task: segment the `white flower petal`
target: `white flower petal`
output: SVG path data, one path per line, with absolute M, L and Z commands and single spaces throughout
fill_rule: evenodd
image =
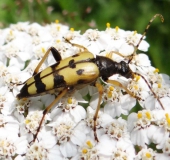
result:
M 77 146 L 75 145 L 71 142 L 67 142 L 63 144 L 60 144 L 60 151 L 64 157 L 71 157 L 76 155 L 77 151 Z

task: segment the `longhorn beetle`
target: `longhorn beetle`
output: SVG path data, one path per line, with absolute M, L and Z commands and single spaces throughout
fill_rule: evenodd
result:
M 34 71 L 33 76 L 23 83 L 24 85 L 17 96 L 18 99 L 29 97 L 37 96 L 48 93 L 53 93 L 58 92 L 58 94 L 54 101 L 43 111 L 43 115 L 36 133 L 34 137 L 33 141 L 35 141 L 40 130 L 43 121 L 45 116 L 54 105 L 65 95 L 69 92 L 69 93 L 76 89 L 80 89 L 89 84 L 93 84 L 96 82 L 97 78 L 101 77 L 105 82 L 118 86 L 124 89 L 128 94 L 137 99 L 142 100 L 136 96 L 119 82 L 115 80 L 108 80 L 109 77 L 115 74 L 119 74 L 124 77 L 133 79 L 136 74 L 142 77 L 157 100 L 163 109 L 163 106 L 158 96 L 154 92 L 149 84 L 145 78 L 141 75 L 132 71 L 129 66 L 129 64 L 136 52 L 139 46 L 151 24 L 154 19 L 158 16 L 160 17 L 162 22 L 164 20 L 162 15 L 156 13 L 149 22 L 143 34 L 138 43 L 134 48 L 134 51 L 128 63 L 124 61 L 118 63 L 106 57 L 97 55 L 96 58 L 86 48 L 82 46 L 77 44 L 72 44 L 69 40 L 65 40 L 72 45 L 84 49 L 84 51 L 62 60 L 62 59 L 58 51 L 54 47 L 50 47 Z M 94 117 L 94 136 L 97 142 L 98 140 L 96 130 L 96 121 L 100 107 L 100 103 L 102 99 L 102 94 L 103 90 L 100 84 L 96 83 L 96 86 L 99 92 L 99 98 L 97 108 Z M 42 71 L 38 73 L 39 69 L 49 54 L 51 51 L 53 56 L 56 61 L 56 63 L 48 67 Z

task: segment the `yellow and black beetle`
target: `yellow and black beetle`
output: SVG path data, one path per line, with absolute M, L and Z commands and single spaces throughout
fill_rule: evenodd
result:
M 63 97 L 66 93 L 71 92 L 76 89 L 80 89 L 89 84 L 94 84 L 99 76 L 105 81 L 123 88 L 127 93 L 136 98 L 139 99 L 141 98 L 137 97 L 119 82 L 114 80 L 108 80 L 109 77 L 115 74 L 119 74 L 124 77 L 133 79 L 135 75 L 138 75 L 140 74 L 132 72 L 129 66 L 129 63 L 133 57 L 129 60 L 129 62 L 122 61 L 118 63 L 109 58 L 102 56 L 96 56 L 96 57 L 85 48 L 77 44 L 73 44 L 69 41 L 65 40 L 69 43 L 73 45 L 84 49 L 84 51 L 62 60 L 62 59 L 58 51 L 53 47 L 49 48 L 48 50 L 36 68 L 33 74 L 33 77 L 30 78 L 25 82 L 23 87 L 17 97 L 19 99 L 36 96 L 48 93 L 53 93 L 57 92 L 59 93 L 54 101 L 44 110 L 42 118 L 36 134 L 34 137 L 34 142 L 37 137 L 37 135 L 40 129 L 45 116 L 48 112 L 59 99 Z M 51 52 L 56 61 L 56 63 L 42 71 L 38 73 L 40 67 L 47 57 L 50 52 Z M 96 133 L 96 121 L 100 107 L 100 103 L 102 98 L 102 86 L 97 84 L 96 86 L 99 92 L 99 99 L 98 104 L 94 118 L 94 135 L 96 140 L 98 140 Z M 146 33 L 149 27 L 151 22 L 155 19 L 155 17 L 159 16 L 163 19 L 162 15 L 156 14 L 150 21 L 145 30 L 139 42 L 135 48 L 134 55 L 138 47 Z M 143 76 L 140 75 L 144 80 L 147 84 L 152 92 L 159 102 L 162 107 L 162 105 L 159 99 Z

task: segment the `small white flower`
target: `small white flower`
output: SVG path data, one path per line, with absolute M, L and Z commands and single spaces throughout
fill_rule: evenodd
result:
M 129 133 L 127 131 L 127 126 L 126 121 L 121 118 L 120 118 L 116 120 L 112 120 L 112 122 L 106 125 L 104 129 L 106 134 L 111 138 L 116 140 L 125 139 L 125 138 L 129 139 Z
M 165 111 L 161 110 L 160 111 L 158 110 L 154 110 L 153 112 L 155 119 L 155 125 L 156 126 L 152 127 L 152 132 L 150 131 L 148 135 L 150 138 L 151 136 L 152 141 L 157 144 L 157 148 L 161 149 L 165 146 L 166 140 L 167 142 L 169 138 L 170 126 L 170 112 Z
M 0 133 L 0 158 L 3 159 L 7 159 L 11 160 L 17 155 L 21 155 L 26 153 L 27 143 L 26 137 L 18 137 L 18 135 L 12 132 L 6 131 L 4 131 Z
M 1 61 L 0 63 L 0 77 L 3 78 L 9 73 L 8 69 Z M 4 61 L 4 60 L 3 59 L 3 61 Z
M 87 109 L 87 115 L 86 120 L 87 126 L 91 128 L 92 129 L 94 129 L 94 120 L 95 110 L 94 110 L 89 106 Z M 98 116 L 96 119 L 96 127 L 97 129 L 101 127 L 102 122 L 102 118 L 101 117 L 103 113 L 99 111 Z
M 29 25 L 28 24 L 26 32 L 32 36 L 38 35 L 39 30 L 43 29 L 42 28 L 42 26 L 37 23 L 33 23 Z
M 128 117 L 128 130 L 130 131 L 131 135 L 130 134 L 131 138 L 131 141 L 135 144 L 140 146 L 144 146 L 145 144 L 149 144 L 150 142 L 149 138 L 147 134 L 148 132 L 149 134 L 149 130 L 150 131 L 154 132 L 153 131 L 150 127 L 152 126 L 152 122 L 156 121 L 155 120 L 155 119 L 152 112 L 149 110 L 141 110 L 143 111 L 139 111 L 136 115 L 136 113 L 131 113 Z
M 70 28 L 70 30 L 66 33 L 65 38 L 68 40 L 73 40 L 75 38 L 81 37 L 80 32 L 81 31 L 75 31 L 74 28 Z
M 20 114 L 24 114 L 28 109 L 28 108 L 30 105 L 30 100 L 26 98 L 22 99 L 17 101 L 16 102 L 15 106 L 17 110 Z
M 135 31 L 127 31 L 125 37 L 126 42 L 131 45 L 132 44 L 134 46 L 136 46 L 138 43 L 141 37 L 141 34 L 137 34 L 137 32 Z M 149 46 L 149 45 L 146 41 L 142 40 L 142 42 L 140 44 L 138 49 L 143 51 L 147 51 Z
M 104 129 L 103 128 L 112 121 L 111 115 L 110 117 L 108 114 L 104 113 L 101 111 L 99 111 L 97 118 L 96 116 L 96 120 L 95 124 L 96 122 L 95 128 L 96 126 L 96 132 L 97 136 L 96 134 L 97 137 L 94 136 L 94 116 L 96 111 L 94 110 L 89 106 L 87 109 L 87 116 L 85 120 L 87 127 L 88 135 L 92 137 L 97 140 L 97 138 L 100 142 L 100 136 L 104 133 Z
M 39 159 L 44 160 L 50 159 L 49 158 L 49 150 L 44 146 L 43 145 L 43 144 L 36 142 L 32 145 L 31 145 L 26 154 L 26 159 L 30 160 L 34 159 L 41 160 Z
M 9 42 L 16 38 L 16 32 L 12 31 L 14 30 L 9 29 L 6 35 L 6 41 Z
M 82 42 L 83 46 L 86 46 L 89 51 L 94 54 L 98 54 L 101 52 L 99 51 L 105 50 L 103 49 L 107 46 L 107 42 L 112 38 L 109 36 L 104 32 L 100 32 L 97 30 L 88 29 L 83 35 L 83 38 L 81 44 Z M 79 42 L 78 44 L 80 44 Z
M 49 25 L 47 27 L 50 32 L 51 36 L 54 38 L 60 38 L 61 39 L 63 35 L 65 35 L 68 31 L 69 27 L 65 25 L 60 24 L 58 20 L 57 19 L 55 23 L 52 23 Z
M 0 132 L 7 132 L 11 133 L 12 131 L 12 133 L 17 135 L 19 132 L 19 122 L 12 116 L 8 116 L 1 114 L 0 115 L 0 124 L 1 128 L 0 126 Z
M 151 160 L 155 158 L 155 151 L 153 149 L 149 148 L 143 148 L 137 155 L 135 159 L 136 160 L 144 160 L 142 159 L 147 160 Z
M 125 31 L 121 29 L 117 26 L 114 28 L 110 28 L 109 24 L 110 25 L 111 24 L 107 23 L 107 27 L 105 32 L 110 35 L 113 40 L 118 40 L 123 38 L 125 33 Z
M 116 141 L 105 135 L 103 135 L 100 139 L 100 141 L 97 146 L 98 152 L 100 156 L 101 157 L 105 159 L 124 159 L 133 160 L 135 156 L 135 152 L 134 147 L 130 140 L 126 139 L 123 140 L 123 139 Z
M 97 145 L 96 143 L 92 138 L 88 137 L 87 137 L 83 144 L 81 145 L 79 149 L 77 154 L 75 154 L 77 155 L 72 158 L 75 159 L 86 159 L 84 160 L 91 159 L 97 159 L 95 160 L 99 159 L 99 154 L 98 150 L 96 146 Z
M 56 136 L 57 142 L 59 145 L 60 151 L 64 157 L 71 157 L 76 155 L 77 151 L 77 144 L 81 143 L 79 142 L 80 141 L 83 141 L 85 137 L 85 134 L 81 134 L 81 131 L 79 131 L 79 128 L 76 128 L 76 123 L 74 123 L 67 115 L 66 117 L 62 116 L 55 122 L 49 125 L 53 127 L 52 130 L 52 134 Z M 77 139 L 77 140 L 79 139 L 79 141 L 78 141 L 74 141 Z
M 14 110 L 15 109 L 13 104 L 14 102 L 14 100 L 15 98 L 11 92 L 8 92 L 8 89 L 6 93 L 2 95 L 0 93 L 0 105 L 1 113 L 5 115 L 10 115 Z M 0 89 L 4 89 L 5 88 L 0 88 Z
M 168 138 L 165 143 L 163 148 L 163 152 L 167 154 L 169 154 L 170 152 L 170 138 Z
M 27 27 L 28 27 L 29 23 L 30 22 L 19 22 L 16 24 L 11 24 L 10 27 L 12 30 L 17 30 L 18 31 L 25 32 Z
M 46 52 L 49 47 L 49 44 L 47 43 L 42 43 L 40 44 L 35 47 L 34 48 L 34 55 L 37 60 L 41 59 L 42 57 L 43 59 L 43 55 L 44 56 Z
M 41 118 L 42 120 L 42 115 L 43 115 L 41 111 L 34 111 L 36 112 L 29 113 L 25 119 L 24 124 L 25 124 L 25 128 L 28 133 L 30 132 L 35 135 L 37 132 L 37 130 L 40 124 Z M 45 122 L 45 119 L 42 124 L 42 126 Z
M 51 112 L 51 118 L 56 117 L 53 119 L 55 119 L 61 115 L 62 116 L 63 114 L 63 116 L 68 114 L 77 124 L 78 122 L 86 117 L 86 113 L 84 108 L 80 105 L 77 103 L 87 103 L 77 91 L 74 95 L 68 95 L 62 98 L 55 109 Z

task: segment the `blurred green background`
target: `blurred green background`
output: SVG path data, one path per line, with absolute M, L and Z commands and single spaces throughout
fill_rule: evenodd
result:
M 170 22 L 170 0 L 6 0 L 4 1 L 0 0 L 0 28 L 8 27 L 12 23 L 16 23 L 22 21 L 38 22 L 42 24 L 53 22 L 57 19 L 62 23 L 68 25 L 76 30 L 82 30 L 82 32 L 89 28 L 97 28 L 100 30 L 105 30 L 107 22 L 110 22 L 112 27 L 118 26 L 123 29 L 128 30 L 136 30 L 142 34 L 149 21 L 157 12 L 163 15 L 165 20 L 163 24 L 158 17 L 154 22 L 153 22 L 147 34 L 147 41 L 149 42 L 150 46 L 148 53 L 147 53 L 152 61 L 152 65 L 160 69 L 160 73 L 166 73 L 170 75 Z

